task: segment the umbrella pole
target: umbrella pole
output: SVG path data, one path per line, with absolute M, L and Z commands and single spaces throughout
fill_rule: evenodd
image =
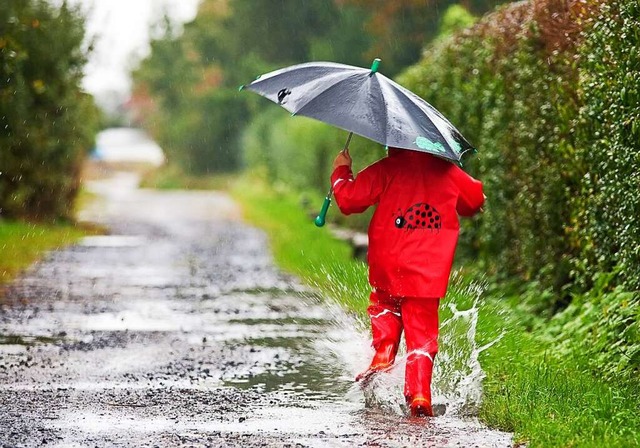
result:
M 324 226 L 328 209 L 331 203 L 331 199 L 333 192 L 333 184 L 329 190 L 324 200 L 321 210 L 319 214 L 315 219 L 315 224 L 318 228 Z M 344 147 L 342 151 L 348 153 L 349 149 L 348 147 L 354 132 L 350 132 Z

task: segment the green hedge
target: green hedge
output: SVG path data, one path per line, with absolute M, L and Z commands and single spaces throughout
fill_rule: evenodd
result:
M 589 352 L 589 367 L 608 376 L 637 375 L 640 368 L 640 324 L 637 311 L 640 281 L 640 164 L 640 7 L 636 0 L 575 2 L 566 10 L 563 1 L 518 2 L 500 9 L 464 32 L 428 47 L 421 61 L 402 75 L 399 81 L 439 108 L 479 149 L 478 155 L 468 161 L 468 169 L 485 182 L 488 202 L 480 222 L 466 229 L 462 244 L 476 249 L 478 257 L 495 278 L 509 280 L 530 310 L 556 316 L 548 325 L 549 335 L 560 344 L 557 355 L 576 349 Z
M 0 216 L 45 219 L 71 216 L 73 200 L 78 192 L 80 166 L 86 152 L 93 144 L 97 114 L 92 98 L 81 92 L 80 85 L 85 58 L 83 45 L 84 23 L 78 11 L 65 5 L 55 8 L 45 1 L 33 0 L 6 0 L 0 10 L 0 77 L 2 84 L 0 91 Z
M 621 283 L 629 289 L 640 290 L 640 155 L 640 4 L 635 0 L 605 3 L 599 11 L 593 31 L 588 33 L 583 47 L 578 93 L 583 103 L 578 120 L 578 154 L 584 174 L 573 209 L 574 238 L 581 249 L 577 267 L 587 286 L 597 271 L 610 272 L 617 268 Z
M 467 243 L 476 244 L 480 256 L 493 271 L 539 284 L 541 288 L 552 291 L 551 303 L 543 303 L 542 308 L 553 310 L 568 303 L 572 285 L 588 290 L 597 271 L 612 271 L 620 266 L 620 283 L 632 289 L 640 285 L 640 228 L 633 220 L 640 215 L 638 126 L 638 5 L 632 1 L 621 1 L 619 12 L 606 2 L 573 5 L 573 10 L 554 10 L 555 2 L 520 2 L 503 8 L 463 33 L 438 43 L 426 51 L 422 61 L 404 73 L 400 81 L 443 111 L 479 149 L 478 157 L 469 161 L 469 168 L 484 181 L 489 199 L 484 217 L 475 232 L 467 232 Z

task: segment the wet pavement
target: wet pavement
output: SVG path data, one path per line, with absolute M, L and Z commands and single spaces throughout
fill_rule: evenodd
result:
M 401 387 L 397 380 L 384 405 L 370 402 L 353 382 L 354 373 L 367 365 L 367 336 L 337 308 L 293 278 L 278 271 L 272 261 L 264 233 L 241 222 L 238 208 L 225 194 L 212 192 L 160 192 L 136 189 L 137 178 L 131 173 L 120 173 L 112 179 L 92 182 L 89 186 L 99 197 L 81 217 L 107 225 L 110 235 L 89 237 L 76 246 L 52 253 L 9 288 L 0 311 L 0 446 L 41 446 L 74 447 L 94 446 L 285 447 L 418 446 L 511 447 L 511 435 L 484 429 L 475 419 L 452 416 L 412 420 L 402 414 Z

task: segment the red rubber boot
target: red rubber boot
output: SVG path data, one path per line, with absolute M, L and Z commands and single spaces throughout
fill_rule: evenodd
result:
M 416 417 L 433 416 L 431 390 L 431 384 L 434 360 L 438 349 L 437 341 L 438 335 L 438 313 L 439 299 L 429 298 L 404 298 L 401 307 L 407 347 L 407 361 L 405 377 L 405 395 L 412 416 Z
M 413 390 L 408 390 L 405 385 L 405 394 L 409 407 L 410 413 L 412 417 L 433 417 L 431 390 L 430 386 L 432 377 L 433 363 L 429 357 L 421 355 L 407 357 L 407 375 L 410 370 L 414 370 L 418 377 L 413 376 Z
M 373 338 L 372 345 L 376 351 L 368 369 L 357 376 L 355 381 L 361 381 L 365 383 L 370 380 L 373 374 L 388 369 L 393 365 L 398 349 L 403 328 L 399 301 L 380 291 L 372 291 L 370 298 L 370 305 L 367 310 L 371 320 L 372 334 Z

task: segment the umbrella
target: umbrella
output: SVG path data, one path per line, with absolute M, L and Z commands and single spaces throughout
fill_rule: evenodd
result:
M 281 106 L 293 114 L 307 116 L 349 131 L 346 149 L 352 132 L 387 146 L 426 152 L 459 164 L 463 154 L 474 149 L 456 128 L 432 106 L 417 95 L 378 72 L 380 59 L 375 59 L 370 69 L 329 62 L 314 62 L 295 65 L 268 73 L 259 77 L 251 83 L 240 88 L 256 92 Z M 331 198 L 332 191 L 330 189 L 320 214 L 316 220 L 316 225 L 322 226 Z

